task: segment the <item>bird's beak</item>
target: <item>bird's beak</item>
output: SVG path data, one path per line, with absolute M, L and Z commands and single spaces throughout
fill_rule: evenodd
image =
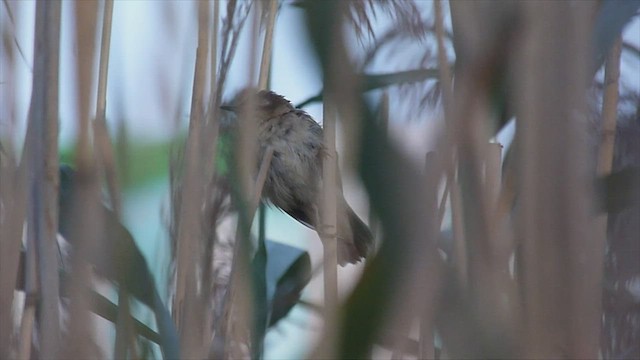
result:
M 236 110 L 236 106 L 224 104 L 219 107 L 222 109 L 228 111 L 235 112 Z

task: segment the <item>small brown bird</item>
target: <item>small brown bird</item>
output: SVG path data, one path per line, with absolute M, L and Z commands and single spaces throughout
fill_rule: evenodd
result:
M 319 196 L 321 189 L 323 154 L 325 154 L 323 142 L 323 131 L 319 124 L 315 121 L 303 110 L 294 108 L 291 103 L 282 96 L 270 91 L 257 91 L 253 89 L 246 89 L 237 94 L 230 104 L 222 106 L 223 109 L 237 112 L 251 100 L 255 109 L 252 114 L 258 123 L 259 159 L 260 161 L 269 147 L 273 149 L 273 156 L 263 191 L 263 197 L 301 223 L 316 230 L 319 223 Z M 373 250 L 373 239 L 370 230 L 348 205 L 342 193 L 341 183 L 338 178 L 339 191 L 337 225 L 337 252 L 338 262 L 342 267 L 348 263 L 356 263 L 367 256 Z

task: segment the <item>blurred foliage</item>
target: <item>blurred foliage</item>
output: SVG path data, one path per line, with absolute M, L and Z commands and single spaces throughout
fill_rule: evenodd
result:
M 163 303 L 157 291 L 155 280 L 149 268 L 145 259 L 130 233 L 119 221 L 111 209 L 102 205 L 103 227 L 97 233 L 101 235 L 96 241 L 97 247 L 86 260 L 95 266 L 97 273 L 125 287 L 130 294 L 153 310 L 155 314 L 163 352 L 167 358 L 176 358 L 180 353 L 177 333 L 168 309 Z M 60 167 L 59 216 L 58 232 L 67 239 L 71 241 L 75 238 L 70 236 L 77 226 L 74 215 L 77 211 L 77 191 L 80 181 L 83 181 L 70 166 L 64 165 Z
M 425 81 L 431 79 L 437 79 L 438 75 L 438 69 L 417 69 L 415 70 L 401 71 L 392 73 L 378 74 L 363 74 L 359 76 L 362 82 L 361 89 L 363 91 L 367 91 L 379 89 L 391 86 L 412 83 Z M 296 105 L 297 108 L 301 108 L 310 104 L 323 101 L 324 95 L 324 88 L 319 93 L 303 101 Z
M 119 173 L 123 177 L 120 179 L 123 189 L 139 188 L 149 183 L 166 177 L 169 169 L 169 164 L 170 152 L 175 143 L 184 142 L 186 134 L 181 134 L 174 140 L 165 140 L 145 142 L 131 142 L 126 144 L 126 156 L 118 158 Z M 220 135 L 218 143 L 216 171 L 221 175 L 227 175 L 231 153 L 233 140 L 231 134 L 225 132 Z M 74 146 L 68 146 L 60 149 L 60 162 L 69 164 L 74 162 Z
M 131 142 L 126 144 L 126 153 L 125 162 L 119 155 L 118 160 L 119 173 L 121 174 L 121 182 L 123 189 L 139 187 L 144 185 L 150 182 L 166 176 L 168 172 L 169 156 L 169 151 L 172 145 L 171 141 L 157 141 L 153 142 Z M 60 163 L 74 163 L 74 146 L 68 146 L 60 149 Z

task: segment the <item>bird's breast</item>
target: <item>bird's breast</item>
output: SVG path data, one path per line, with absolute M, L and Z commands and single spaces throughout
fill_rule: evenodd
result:
M 318 183 L 320 174 L 319 169 L 317 139 L 313 139 L 313 135 L 305 131 L 303 124 L 296 124 L 285 119 L 278 122 L 265 123 L 261 126 L 259 138 L 260 144 L 260 152 L 259 161 L 263 158 L 268 148 L 273 148 L 273 155 L 264 190 L 265 194 L 274 205 L 285 208 L 298 202 L 312 202 L 317 193 Z

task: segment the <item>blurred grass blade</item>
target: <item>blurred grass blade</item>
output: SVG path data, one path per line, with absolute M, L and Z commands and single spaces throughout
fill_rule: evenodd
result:
M 360 74 L 362 91 L 368 91 L 382 88 L 390 86 L 424 81 L 430 79 L 438 79 L 438 69 L 430 68 L 426 69 L 418 69 L 381 74 Z M 296 105 L 297 108 L 301 108 L 310 104 L 323 101 L 325 89 L 323 89 L 317 94 L 303 101 Z
M 335 332 L 339 342 L 337 358 L 367 358 L 371 356 L 370 351 L 384 324 L 406 327 L 414 310 L 432 311 L 439 275 L 439 265 L 434 239 L 424 238 L 430 234 L 436 217 L 425 200 L 435 196 L 434 187 L 424 187 L 423 178 L 389 141 L 384 132 L 377 124 L 373 113 L 359 94 L 348 94 L 354 98 L 352 104 L 359 112 L 363 121 L 359 152 L 361 154 L 359 172 L 370 197 L 371 204 L 379 215 L 384 229 L 384 239 L 377 256 L 369 260 L 362 278 L 342 310 L 343 319 L 339 326 L 325 331 Z M 348 65 L 339 61 L 345 56 L 343 44 L 340 37 L 329 39 L 325 29 L 340 20 L 338 2 L 308 2 L 309 7 L 306 11 L 306 22 L 324 74 L 335 71 L 347 77 L 355 75 Z M 419 272 L 421 281 L 418 287 L 413 279 Z M 342 99 L 337 104 L 347 106 Z M 339 112 L 347 110 L 339 106 Z M 336 69 L 330 66 L 339 64 Z
M 118 306 L 102 295 L 92 290 L 91 292 L 93 307 L 92 311 L 96 314 L 111 322 L 116 323 L 118 315 Z M 133 324 L 137 334 L 142 336 L 159 345 L 164 348 L 161 336 L 146 325 L 133 317 Z
M 106 244 L 87 257 L 87 261 L 93 264 L 99 274 L 113 281 L 120 282 L 120 286 L 126 288 L 131 295 L 152 309 L 155 315 L 163 353 L 165 358 L 174 359 L 179 358 L 180 350 L 177 333 L 169 312 L 163 303 L 158 293 L 155 282 L 145 259 L 128 230 L 120 223 L 114 213 L 103 205 L 99 205 L 104 216 L 105 226 L 100 238 L 99 244 Z M 58 232 L 67 239 L 77 248 L 74 238 L 70 236 L 76 222 L 73 217 L 73 208 L 75 193 L 77 189 L 78 176 L 71 167 L 64 165 L 60 169 L 59 214 L 60 212 Z

